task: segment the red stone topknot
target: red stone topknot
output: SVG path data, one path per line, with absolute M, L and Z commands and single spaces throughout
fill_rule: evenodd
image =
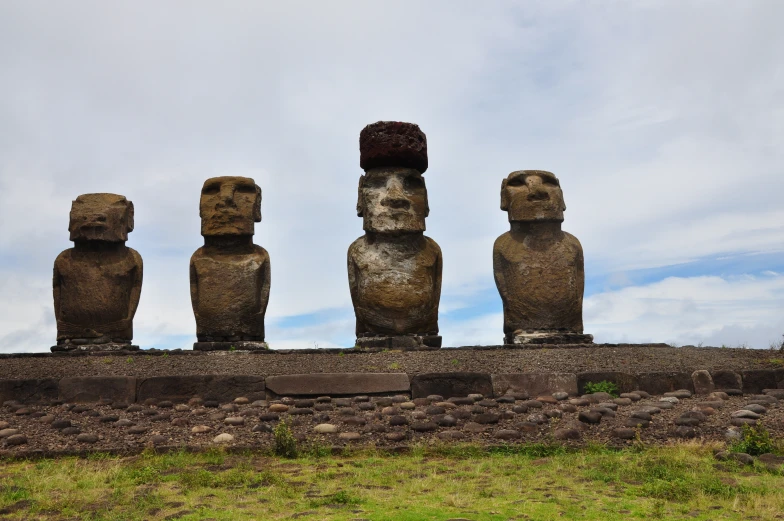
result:
M 375 123 L 368 125 L 361 131 L 359 140 L 360 150 L 360 166 L 364 170 L 380 167 L 407 167 L 416 169 L 421 173 L 425 172 L 428 166 L 426 137 L 417 124 L 403 122 L 385 121 L 380 121 Z

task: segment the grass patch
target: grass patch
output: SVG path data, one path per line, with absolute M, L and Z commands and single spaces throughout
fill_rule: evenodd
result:
M 533 444 L 487 449 L 471 445 L 418 446 L 410 454 L 387 454 L 372 449 L 337 457 L 315 448 L 301 450 L 298 457 L 285 458 L 263 454 L 229 455 L 221 451 L 193 454 L 184 451 L 161 455 L 150 453 L 128 458 L 97 456 L 85 459 L 66 458 L 33 462 L 7 462 L 0 465 L 0 518 L 17 520 L 34 519 L 144 520 L 148 519 L 217 520 L 285 519 L 326 520 L 368 519 L 373 520 L 417 521 L 465 518 L 480 521 L 504 521 L 510 519 L 593 519 L 605 521 L 635 519 L 747 519 L 750 511 L 761 519 L 775 519 L 784 509 L 784 473 L 759 466 L 743 467 L 731 462 L 716 462 L 711 451 L 720 447 L 685 444 L 666 447 L 638 447 L 620 450 L 594 445 L 579 449 L 550 444 Z

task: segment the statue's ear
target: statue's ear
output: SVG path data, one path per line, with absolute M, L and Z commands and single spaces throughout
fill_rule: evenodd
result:
M 126 210 L 126 214 L 127 232 L 132 232 L 134 229 L 134 206 L 132 201 L 126 201 L 127 208 Z
M 364 183 L 365 178 L 362 174 L 359 179 L 358 185 L 358 189 L 356 209 L 358 217 L 363 217 L 364 211 L 364 206 L 362 196 L 362 190 Z
M 509 203 L 508 198 L 506 192 L 507 183 L 507 179 L 503 179 L 501 187 L 501 200 L 500 207 L 502 211 L 508 211 Z
M 254 203 L 253 214 L 254 222 L 261 222 L 261 209 L 262 193 L 261 188 L 257 185 L 255 185 L 256 194 L 256 198 Z

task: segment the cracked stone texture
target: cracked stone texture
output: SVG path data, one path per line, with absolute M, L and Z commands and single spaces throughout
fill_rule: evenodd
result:
M 254 223 L 261 221 L 261 189 L 252 179 L 243 177 L 215 177 L 205 181 L 201 194 L 200 203 L 201 231 L 206 244 L 194 253 L 190 262 L 190 285 L 192 305 L 197 325 L 197 337 L 200 342 L 264 341 L 265 334 L 264 321 L 270 290 L 270 260 L 266 249 L 252 243 Z
M 60 253 L 54 262 L 53 277 L 53 296 L 57 329 L 57 345 L 63 349 L 88 344 L 130 344 L 133 336 L 133 318 L 137 309 L 141 292 L 143 266 L 140 254 L 124 244 L 134 227 L 134 204 L 121 195 L 105 193 L 81 194 L 72 203 L 69 226 L 70 238 L 75 246 Z
M 552 173 L 539 170 L 514 171 L 503 180 L 501 190 L 501 209 L 507 212 L 511 230 L 496 239 L 493 250 L 493 262 L 495 281 L 503 302 L 505 343 L 587 343 L 593 339 L 587 335 L 583 336 L 582 306 L 584 286 L 584 261 L 582 247 L 575 237 L 561 230 L 565 205 L 563 195 L 558 178 Z

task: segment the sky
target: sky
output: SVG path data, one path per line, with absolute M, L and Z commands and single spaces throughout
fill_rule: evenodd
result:
M 784 72 L 781 1 L 575 1 L 507 2 L 435 1 L 135 2 L 8 0 L 0 8 L 0 352 L 47 351 L 57 337 L 50 286 L 54 257 L 71 246 L 67 229 L 71 201 L 81 193 L 113 192 L 134 202 L 136 226 L 127 243 L 144 258 L 144 281 L 133 341 L 143 348 L 190 348 L 196 337 L 187 281 L 189 256 L 202 244 L 198 207 L 201 185 L 209 176 L 252 176 L 263 190 L 262 217 L 254 238 L 271 256 L 272 282 L 266 321 L 267 340 L 273 349 L 354 346 L 354 319 L 346 272 L 346 248 L 364 232 L 355 211 L 359 165 L 358 134 L 365 125 L 382 119 L 415 122 L 427 135 L 430 166 L 425 175 L 430 207 L 426 233 L 441 246 L 444 262 L 439 326 L 445 346 L 500 344 L 503 339 L 501 302 L 492 275 L 492 244 L 510 225 L 499 207 L 501 180 L 514 169 L 545 169 L 559 176 L 567 205 L 563 228 L 581 240 L 585 257 L 584 329 L 600 343 L 641 342 L 764 348 L 781 341 L 784 330 Z

